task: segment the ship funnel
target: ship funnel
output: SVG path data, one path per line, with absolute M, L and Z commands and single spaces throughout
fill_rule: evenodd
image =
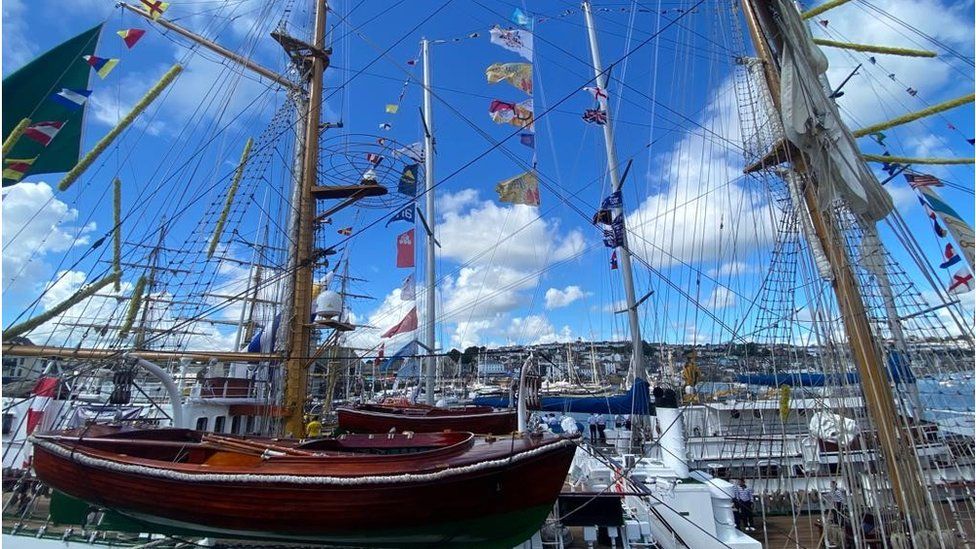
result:
M 678 404 L 678 396 L 674 390 L 657 387 L 653 390 L 655 401 L 658 434 L 663 463 L 675 472 L 679 478 L 687 478 L 689 474 L 684 426 L 682 414 Z

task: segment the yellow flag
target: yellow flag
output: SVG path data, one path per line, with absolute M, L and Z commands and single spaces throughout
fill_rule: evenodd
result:
M 385 109 L 386 113 L 394 114 L 398 113 L 399 105 L 395 104 L 386 104 Z
M 531 95 L 533 92 L 532 65 L 528 63 L 495 63 L 486 68 L 486 75 L 488 83 L 496 83 L 503 80 L 508 82 L 513 86 Z
M 535 173 L 530 171 L 516 176 L 501 182 L 496 185 L 496 192 L 498 193 L 500 201 L 515 204 L 523 204 L 533 206 L 540 206 L 540 197 L 538 185 L 538 179 Z

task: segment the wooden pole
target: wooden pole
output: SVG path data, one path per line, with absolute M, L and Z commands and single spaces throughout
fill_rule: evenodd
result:
M 313 56 L 308 99 L 303 175 L 298 193 L 299 203 L 293 206 L 299 210 L 296 268 L 293 274 L 293 304 L 291 312 L 285 386 L 285 407 L 288 413 L 284 428 L 285 436 L 304 437 L 304 422 L 303 413 L 307 390 L 306 369 L 309 363 L 308 356 L 310 351 L 311 333 L 310 321 L 312 293 L 312 248 L 314 232 L 314 204 L 310 189 L 317 184 L 317 171 L 319 156 L 319 137 L 325 60 L 319 56 Z M 320 51 L 325 49 L 325 33 L 328 5 L 325 0 L 316 0 L 316 16 L 313 45 Z

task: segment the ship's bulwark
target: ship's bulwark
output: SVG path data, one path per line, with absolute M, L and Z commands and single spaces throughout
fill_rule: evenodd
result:
M 324 542 L 362 546 L 451 545 L 498 547 L 517 545 L 536 532 L 554 505 L 575 452 L 575 441 L 555 438 L 501 437 L 493 442 L 476 437 L 471 444 L 453 445 L 454 450 L 387 455 L 276 457 L 253 463 L 253 455 L 236 464 L 226 456 L 210 460 L 214 466 L 167 462 L 123 455 L 124 443 L 114 451 L 42 435 L 35 443 L 34 467 L 41 481 L 71 496 L 143 522 L 155 532 L 286 541 Z M 213 452 L 200 446 L 189 451 L 191 462 L 194 452 Z

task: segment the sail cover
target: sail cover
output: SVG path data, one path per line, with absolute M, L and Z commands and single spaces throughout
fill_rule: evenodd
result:
M 21 137 L 6 156 L 10 158 L 34 159 L 25 175 L 67 172 L 76 164 L 79 158 L 84 114 L 84 95 L 79 93 L 88 91 L 91 68 L 82 56 L 94 54 L 102 27 L 100 24 L 44 53 L 3 80 L 2 128 L 4 141 L 21 121 L 27 117 L 32 123 L 63 122 L 55 137 L 45 144 L 37 140 Z M 77 108 L 58 100 L 59 93 L 81 98 Z M 4 178 L 3 186 L 17 182 Z
M 821 50 L 813 43 L 811 34 L 793 3 L 785 0 L 776 0 L 776 9 L 781 16 L 774 21 L 783 39 L 780 55 L 782 121 L 787 139 L 800 150 L 806 153 L 819 183 L 819 199 L 822 206 L 828 206 L 836 199 L 841 198 L 852 211 L 873 222 L 883 218 L 894 208 L 891 198 L 862 160 L 854 137 L 842 122 L 836 104 L 829 98 L 830 90 L 825 74 L 829 63 Z

